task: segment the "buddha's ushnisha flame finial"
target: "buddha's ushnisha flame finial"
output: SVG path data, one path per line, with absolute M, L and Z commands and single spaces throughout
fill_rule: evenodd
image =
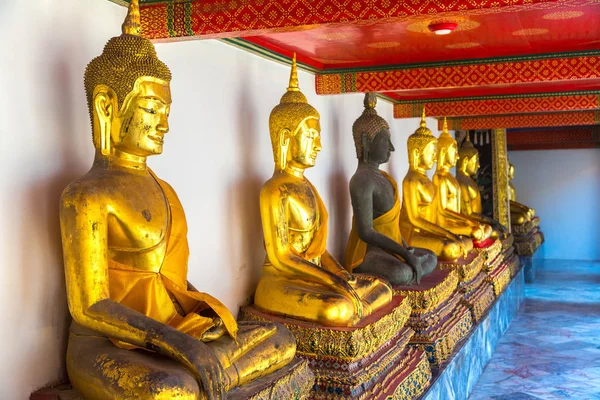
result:
M 426 128 L 426 119 L 425 106 L 423 106 L 421 119 L 420 126 L 420 127 L 425 128 Z
M 287 91 L 299 91 L 299 85 L 297 69 L 296 57 L 296 53 L 294 53 L 293 56 L 292 60 L 290 77 L 289 84 Z
M 122 25 L 122 34 L 127 35 L 141 36 L 141 19 L 139 7 L 139 0 L 130 0 L 127 17 Z
M 447 119 L 445 116 L 443 122 L 443 127 L 442 132 L 444 132 L 448 133 L 448 128 Z
M 363 102 L 365 110 L 366 109 L 375 109 L 375 108 L 377 104 L 377 96 L 375 93 L 371 92 L 367 92 L 366 94 L 365 92 L 365 97 Z

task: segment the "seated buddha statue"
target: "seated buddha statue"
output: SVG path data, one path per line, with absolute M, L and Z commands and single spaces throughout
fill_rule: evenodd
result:
M 468 237 L 460 236 L 437 224 L 436 188 L 425 172 L 431 169 L 436 161 L 437 149 L 437 140 L 426 126 L 425 113 L 423 112 L 419 128 L 413 134 L 409 136 L 407 145 L 408 149 L 409 169 L 402 183 L 402 205 L 400 219 L 401 236 L 406 239 L 410 246 L 426 248 L 434 252 L 440 261 L 456 261 L 462 256 L 466 256 L 473 248 L 472 240 Z
M 479 158 L 479 152 L 470 141 L 468 134 L 459 151 L 459 158 L 457 166 L 457 180 L 460 186 L 460 212 L 479 222 L 492 226 L 492 238 L 505 238 L 509 233 L 508 229 L 497 221 L 489 217 L 482 214 L 482 206 L 480 190 L 477 184 L 473 178 L 477 173 L 480 167 Z
M 170 71 L 157 57 L 152 43 L 140 36 L 138 1 L 132 0 L 122 35 L 109 40 L 102 54 L 87 66 L 84 78 L 96 152 L 90 171 L 67 186 L 61 197 L 60 215 L 68 304 L 73 320 L 70 330 L 66 360 L 68 374 L 74 388 L 86 399 L 223 399 L 229 390 L 271 373 L 286 365 L 295 355 L 295 339 L 286 328 L 278 324 L 237 323 L 225 306 L 210 295 L 198 292 L 187 281 L 188 258 L 187 225 L 183 208 L 173 188 L 156 176 L 146 165 L 147 157 L 162 153 L 171 105 Z
M 508 172 L 509 186 L 510 208 L 511 218 L 511 224 L 516 225 L 522 225 L 532 220 L 535 216 L 535 210 L 521 203 L 517 202 L 516 197 L 516 192 L 512 181 L 514 177 L 514 165 L 509 162 L 509 168 Z
M 437 166 L 436 171 L 433 177 L 433 182 L 437 191 L 436 195 L 437 205 L 437 223 L 456 234 L 468 236 L 475 240 L 480 242 L 490 237 L 492 230 L 491 226 L 467 215 L 460 212 L 461 202 L 461 193 L 460 186 L 457 179 L 452 173 L 450 169 L 456 166 L 458 155 L 458 148 L 456 140 L 449 133 L 447 127 L 447 122 L 444 118 L 443 130 L 438 139 L 437 152 Z
M 326 249 L 328 214 L 316 189 L 304 175 L 306 169 L 314 166 L 318 154 L 321 150 L 320 117 L 316 109 L 311 106 L 299 88 L 295 58 L 294 56 L 289 86 L 279 104 L 271 112 L 269 124 L 275 167 L 273 175 L 263 186 L 260 193 L 260 205 L 265 247 L 267 254 L 254 298 L 255 306 L 266 313 L 312 322 L 325 326 L 353 326 L 363 318 L 391 301 L 392 291 L 387 281 L 378 277 L 349 274 Z
M 386 120 L 379 116 L 375 108 L 377 99 L 375 93 L 366 93 L 364 101 L 365 108 L 361 116 L 354 122 L 352 130 L 358 161 L 358 167 L 349 184 L 353 213 L 353 223 L 346 250 L 345 264 L 347 269 L 352 272 L 382 276 L 395 286 L 400 285 L 404 286 L 420 282 L 421 277 L 430 273 L 437 266 L 437 256 L 430 250 L 421 248 L 409 247 L 404 243 L 400 232 L 400 196 L 397 184 L 390 175 L 379 169 L 380 165 L 388 162 L 394 147 L 391 140 L 390 128 Z

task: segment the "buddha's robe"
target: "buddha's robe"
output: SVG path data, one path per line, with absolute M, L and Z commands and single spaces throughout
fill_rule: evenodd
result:
M 373 228 L 378 232 L 392 239 L 398 243 L 402 243 L 402 239 L 400 229 L 400 216 L 401 204 L 399 196 L 397 183 L 390 175 L 383 171 L 380 172 L 386 177 L 393 187 L 394 191 L 394 204 L 391 209 L 373 220 Z M 352 227 L 346 248 L 345 257 L 345 268 L 351 272 L 363 262 L 367 251 L 367 243 L 360 239 L 355 223 L 354 216 L 352 222 Z M 397 258 L 404 261 L 400 256 L 393 254 Z
M 109 286 L 111 299 L 145 315 L 191 336 L 200 339 L 205 332 L 214 326 L 213 319 L 197 314 L 210 307 L 221 319 L 225 328 L 230 336 L 235 339 L 238 329 L 235 319 L 226 307 L 218 300 L 207 294 L 187 290 L 187 279 L 189 251 L 187 239 L 187 224 L 184 211 L 174 191 L 152 173 L 162 190 L 168 202 L 169 210 L 167 234 L 165 238 L 167 242 L 165 256 L 161 265 L 156 265 L 154 270 L 141 270 L 109 259 Z M 116 346 L 132 349 L 136 347 L 120 341 L 112 340 Z

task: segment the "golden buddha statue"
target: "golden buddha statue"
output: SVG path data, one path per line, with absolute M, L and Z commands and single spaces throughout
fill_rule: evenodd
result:
M 430 250 L 405 246 L 400 232 L 400 196 L 396 181 L 387 173 L 379 169 L 380 165 L 389 161 L 390 156 L 394 149 L 391 139 L 390 129 L 387 121 L 378 115 L 376 109 L 377 96 L 373 93 L 366 93 L 364 101 L 365 108 L 362 114 L 354 123 L 352 128 L 358 161 L 358 167 L 349 184 L 353 213 L 353 223 L 346 250 L 345 265 L 350 272 L 371 274 L 385 277 L 393 286 L 419 284 L 421 278 L 433 271 L 437 264 L 437 256 Z
M 273 176 L 263 185 L 260 195 L 260 204 L 265 246 L 267 254 L 254 299 L 256 308 L 268 313 L 317 323 L 324 326 L 352 326 L 368 315 L 391 301 L 393 291 L 385 280 L 371 276 L 353 275 L 347 272 L 326 249 L 328 214 L 316 189 L 304 176 L 304 171 L 315 165 L 317 155 L 321 151 L 320 116 L 316 109 L 311 106 L 299 88 L 295 57 L 294 55 L 289 85 L 279 104 L 271 112 L 269 126 L 275 164 Z
M 140 36 L 138 1 L 132 0 L 121 36 L 113 38 L 107 43 L 102 54 L 87 66 L 84 78 L 96 152 L 92 167 L 85 175 L 68 185 L 61 197 L 60 214 L 68 303 L 73 320 L 70 330 L 66 362 L 71 383 L 85 399 L 222 399 L 229 390 L 276 371 L 294 358 L 296 340 L 283 325 L 237 323 L 225 306 L 209 295 L 197 292 L 187 281 L 188 244 L 186 220 L 182 206 L 174 190 L 147 167 L 146 157 L 162 153 L 171 104 L 170 71 L 157 57 L 153 44 Z
M 509 168 L 508 172 L 509 186 L 510 208 L 511 216 L 511 224 L 516 225 L 522 225 L 532 220 L 535 216 L 535 210 L 516 201 L 516 193 L 512 180 L 514 177 L 514 165 L 509 162 Z
M 459 183 L 456 177 L 451 173 L 450 169 L 456 166 L 458 158 L 458 148 L 456 140 L 449 134 L 446 119 L 444 119 L 443 129 L 438 139 L 437 152 L 437 166 L 436 171 L 433 177 L 433 182 L 437 190 L 436 198 L 437 202 L 437 223 L 456 234 L 468 236 L 480 242 L 490 237 L 492 230 L 491 226 L 460 212 L 461 202 L 461 191 Z
M 436 188 L 425 172 L 431 169 L 436 161 L 437 149 L 437 140 L 426 126 L 425 111 L 423 110 L 420 126 L 408 139 L 409 170 L 402 183 L 403 197 L 400 220 L 401 236 L 406 239 L 410 246 L 421 247 L 432 250 L 441 261 L 454 261 L 468 254 L 473 248 L 473 244 L 470 238 L 460 236 L 437 224 Z
M 477 184 L 473 178 L 477 173 L 480 167 L 479 158 L 479 152 L 470 141 L 468 133 L 459 151 L 459 158 L 457 166 L 457 180 L 460 186 L 460 212 L 479 222 L 488 224 L 493 227 L 492 238 L 505 238 L 509 233 L 508 229 L 493 219 L 482 214 L 482 206 L 480 190 Z

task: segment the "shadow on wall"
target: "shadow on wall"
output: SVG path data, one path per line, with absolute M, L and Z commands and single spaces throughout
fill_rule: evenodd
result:
M 74 106 L 72 96 L 72 83 L 81 79 L 73 79 L 74 74 L 79 75 L 80 71 L 73 71 L 69 59 L 72 49 L 57 51 L 55 60 L 45 60 L 53 81 L 53 86 L 50 99 L 40 97 L 52 118 L 45 123 L 43 132 L 35 133 L 41 135 L 50 135 L 52 146 L 43 150 L 56 158 L 51 171 L 45 172 L 45 177 L 32 182 L 25 192 L 23 200 L 26 215 L 21 226 L 19 243 L 23 244 L 18 269 L 22 275 L 21 282 L 26 282 L 19 300 L 19 308 L 28 315 L 23 321 L 30 320 L 37 328 L 36 348 L 30 348 L 21 354 L 23 358 L 20 362 L 22 370 L 18 376 L 23 377 L 23 382 L 13 382 L 17 386 L 27 388 L 36 384 L 40 385 L 38 375 L 48 376 L 47 369 L 59 368 L 49 374 L 57 377 L 56 382 L 42 382 L 41 386 L 51 384 L 66 379 L 65 358 L 69 324 L 71 319 L 67 307 L 59 217 L 58 213 L 60 196 L 64 188 L 81 174 L 81 163 L 76 156 L 80 153 L 79 145 L 83 133 L 79 131 L 76 122 L 80 117 L 73 114 L 79 107 Z M 31 326 L 16 327 L 16 331 L 24 332 L 31 330 Z M 32 168 L 30 163 L 22 168 Z M 59 365 L 53 365 L 52 361 Z
M 352 215 L 350 204 L 350 198 L 348 184 L 348 177 L 343 168 L 344 162 L 341 145 L 343 132 L 341 130 L 341 125 L 338 114 L 333 104 L 330 104 L 330 118 L 331 124 L 328 130 L 328 135 L 331 135 L 333 145 L 331 150 L 332 158 L 332 169 L 329 180 L 331 202 L 331 206 L 328 211 L 330 215 L 329 221 L 330 225 L 330 232 L 335 232 L 334 240 L 329 249 L 336 259 L 342 262 L 349 233 L 351 228 L 350 223 L 351 219 L 348 217 Z
M 227 242 L 239 247 L 238 259 L 244 262 L 239 267 L 234 265 L 230 266 L 234 271 L 233 275 L 242 284 L 241 289 L 245 299 L 243 305 L 248 304 L 257 284 L 265 255 L 259 201 L 261 187 L 263 182 L 257 170 L 255 163 L 263 161 L 255 156 L 258 152 L 257 144 L 260 139 L 261 132 L 256 132 L 256 125 L 255 117 L 258 111 L 253 107 L 254 101 L 248 84 L 249 80 L 247 68 L 239 68 L 240 76 L 238 82 L 240 82 L 237 110 L 238 114 L 238 126 L 236 130 L 239 153 L 235 159 L 239 160 L 239 172 L 242 176 L 231 186 L 231 196 L 227 198 L 231 203 L 227 209 L 230 210 L 228 224 L 229 239 L 236 238 Z

